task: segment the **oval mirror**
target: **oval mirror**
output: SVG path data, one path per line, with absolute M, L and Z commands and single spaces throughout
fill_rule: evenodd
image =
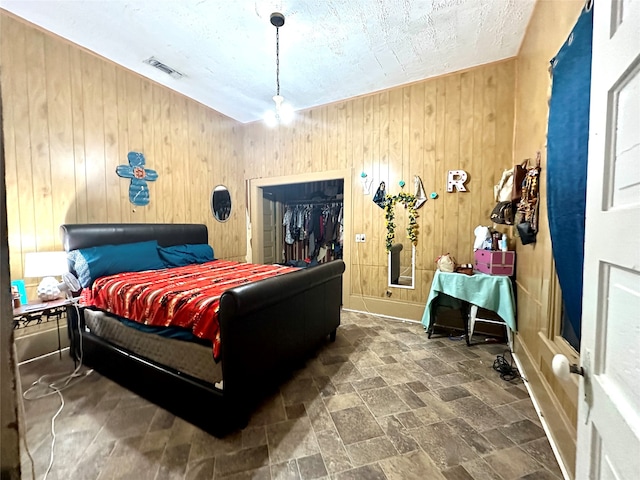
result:
M 211 208 L 214 218 L 220 222 L 224 222 L 228 220 L 231 210 L 231 198 L 228 189 L 223 185 L 218 185 L 213 189 L 211 197 Z

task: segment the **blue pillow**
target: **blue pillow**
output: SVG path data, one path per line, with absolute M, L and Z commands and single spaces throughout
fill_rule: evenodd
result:
M 68 256 L 82 286 L 87 287 L 91 286 L 94 280 L 100 277 L 125 272 L 135 272 L 147 270 L 164 269 L 165 265 L 158 253 L 158 246 L 157 241 L 148 241 L 116 245 L 107 245 L 71 251 Z
M 207 244 L 184 244 L 167 247 L 158 247 L 158 253 L 167 268 L 182 266 L 193 264 L 202 263 L 214 260 L 214 252 L 211 246 Z

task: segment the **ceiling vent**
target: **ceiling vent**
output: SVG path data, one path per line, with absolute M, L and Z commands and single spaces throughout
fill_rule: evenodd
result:
M 142 62 L 152 66 L 167 74 L 176 79 L 181 79 L 185 75 L 172 68 L 161 62 L 154 57 L 150 57 Z

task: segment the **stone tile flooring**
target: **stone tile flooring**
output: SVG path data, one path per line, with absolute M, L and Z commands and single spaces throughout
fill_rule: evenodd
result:
M 492 367 L 497 354 L 505 353 L 506 345 L 485 343 L 482 336 L 473 337 L 479 342 L 472 346 L 444 337 L 428 339 L 421 325 L 352 312 L 343 312 L 336 343 L 328 343 L 255 412 L 247 427 L 219 440 L 94 372 L 79 383 L 63 391 L 65 406 L 55 422 L 55 459 L 48 479 L 222 479 L 333 479 L 338 480 L 415 479 L 482 480 L 489 479 L 559 480 L 563 478 L 522 381 L 504 382 Z M 36 478 L 41 478 L 48 467 L 51 444 L 51 418 L 61 404 L 56 392 L 44 398 L 25 401 L 27 441 L 35 462 Z M 60 360 L 56 354 L 19 367 L 24 391 L 44 373 L 71 372 L 73 365 L 67 354 Z M 31 465 L 23 448 L 23 478 L 31 478 Z

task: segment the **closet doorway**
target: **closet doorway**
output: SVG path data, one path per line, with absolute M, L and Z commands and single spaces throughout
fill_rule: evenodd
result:
M 343 179 L 335 179 L 315 182 L 297 183 L 263 188 L 263 239 L 264 263 L 272 263 L 272 258 L 277 263 L 304 268 L 342 258 L 342 248 L 344 240 L 343 227 Z
M 349 170 L 340 170 L 288 176 L 254 179 L 249 180 L 250 209 L 249 216 L 251 234 L 248 261 L 255 263 L 283 263 L 290 261 L 324 262 L 339 258 L 344 260 L 346 268 L 343 278 L 343 303 L 346 308 L 350 292 L 350 259 L 351 175 Z M 289 216 L 295 212 L 306 220 L 306 232 L 288 230 L 283 225 L 283 220 L 287 211 Z M 309 224 L 313 212 L 314 219 L 321 215 L 322 228 L 321 241 L 317 243 L 318 229 L 309 237 L 312 230 Z M 340 209 L 342 210 L 342 242 L 338 242 L 338 234 L 335 223 Z

